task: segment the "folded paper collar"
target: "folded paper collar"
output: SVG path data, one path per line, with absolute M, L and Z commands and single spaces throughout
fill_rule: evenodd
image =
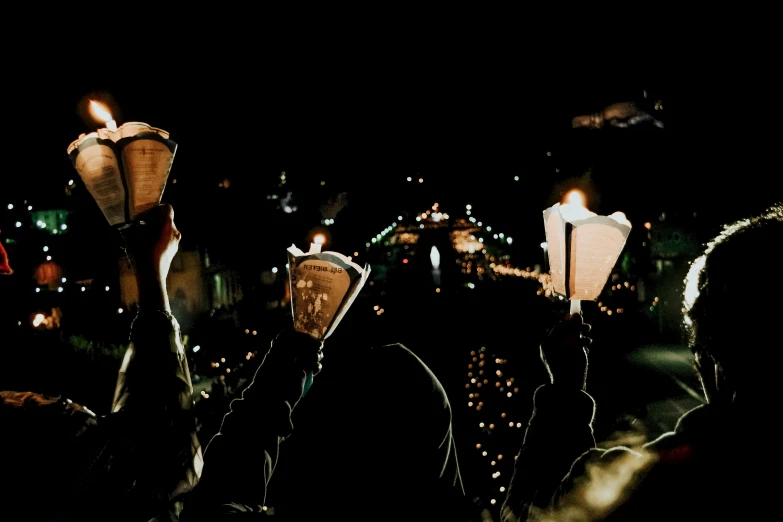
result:
M 85 141 L 92 138 L 95 139 L 109 140 L 116 142 L 124 138 L 132 137 L 145 132 L 152 132 L 167 140 L 170 139 L 170 135 L 167 131 L 154 127 L 142 122 L 126 122 L 114 131 L 104 128 L 102 128 L 88 134 L 81 134 L 78 139 L 72 142 L 67 149 L 68 156 Z

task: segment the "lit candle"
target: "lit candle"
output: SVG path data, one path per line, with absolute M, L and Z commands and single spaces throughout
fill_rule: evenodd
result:
M 323 245 L 325 244 L 326 238 L 322 233 L 317 233 L 313 238 L 310 248 L 310 253 L 320 253 Z
M 566 200 L 571 212 L 579 213 L 587 210 L 584 204 L 584 197 L 580 190 L 574 189 L 567 194 Z M 570 299 L 570 314 L 574 314 L 581 313 L 581 300 L 577 299 Z
M 90 111 L 95 118 L 105 123 L 107 129 L 111 131 L 116 131 L 117 127 L 116 123 L 112 117 L 111 113 L 101 104 L 93 100 L 90 100 Z

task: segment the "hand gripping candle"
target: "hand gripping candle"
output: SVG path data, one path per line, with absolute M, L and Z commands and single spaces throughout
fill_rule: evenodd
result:
M 289 285 L 292 309 L 293 324 L 295 331 L 307 334 L 321 342 L 330 336 L 346 313 L 364 285 L 370 273 L 370 267 L 367 263 L 363 268 L 355 263 L 348 257 L 336 252 L 321 252 L 321 245 L 312 243 L 309 252 L 305 253 L 293 245 L 287 249 L 289 262 Z M 308 374 L 305 389 L 305 393 L 312 382 L 312 374 Z

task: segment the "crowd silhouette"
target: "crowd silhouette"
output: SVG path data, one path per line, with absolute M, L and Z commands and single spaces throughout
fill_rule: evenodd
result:
M 139 289 L 139 306 L 129 334 L 130 343 L 119 372 L 110 414 L 97 416 L 87 406 L 34 390 L 0 391 L 0 521 L 185 521 L 257 520 L 269 516 L 267 501 L 271 491 L 289 508 L 273 516 L 292 521 L 319 519 L 483 522 L 493 518 L 490 510 L 467 497 L 454 435 L 451 401 L 443 383 L 420 356 L 400 342 L 365 346 L 363 329 L 342 323 L 340 335 L 323 342 L 284 324 L 244 377 L 216 383 L 219 424 L 205 427 L 193 402 L 193 384 L 179 326 L 168 301 L 166 278 L 181 238 L 171 205 L 160 205 L 141 216 L 145 224 L 122 231 Z M 755 259 L 759 281 L 750 282 L 735 270 L 759 244 L 775 245 L 783 239 L 783 205 L 744 220 L 726 225 L 691 265 L 682 296 L 687 338 L 706 403 L 682 415 L 673 431 L 649 441 L 639 434 L 620 441 L 597 441 L 592 427 L 599 403 L 587 392 L 592 328 L 579 313 L 564 315 L 544 339 L 526 340 L 538 344 L 544 384 L 533 383 L 533 409 L 526 430 L 521 430 L 513 476 L 505 479 L 499 513 L 502 522 L 532 521 L 663 520 L 752 520 L 773 517 L 778 457 L 774 419 L 780 353 L 776 327 L 779 313 L 771 297 L 782 282 L 774 255 Z M 748 291 L 766 292 L 757 308 L 737 305 Z M 0 246 L 0 277 L 11 273 L 12 262 Z M 342 346 L 324 358 L 324 346 L 334 342 Z M 509 344 L 523 341 L 510 335 Z

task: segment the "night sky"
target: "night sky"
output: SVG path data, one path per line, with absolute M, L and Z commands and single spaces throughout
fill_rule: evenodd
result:
M 653 220 L 664 212 L 671 216 L 699 213 L 712 221 L 731 219 L 774 202 L 776 192 L 767 190 L 757 168 L 750 166 L 734 184 L 724 183 L 719 168 L 730 168 L 725 157 L 728 137 L 715 140 L 714 121 L 700 118 L 711 111 L 693 97 L 693 88 L 651 55 L 627 62 L 594 55 L 577 69 L 556 62 L 540 68 L 504 53 L 450 53 L 440 49 L 409 56 L 375 55 L 373 60 L 351 56 L 311 56 L 309 60 L 260 59 L 258 63 L 210 60 L 154 69 L 131 82 L 120 68 L 111 71 L 42 67 L 7 84 L 4 108 L 7 152 L 0 200 L 27 200 L 36 207 L 64 207 L 78 215 L 101 215 L 86 194 L 65 152 L 70 142 L 99 126 L 81 111 L 87 98 L 99 99 L 110 106 L 117 122 L 142 121 L 169 131 L 179 145 L 165 199 L 175 205 L 178 223 L 187 238 L 199 244 L 203 235 L 241 238 L 275 247 L 293 242 L 303 243 L 321 219 L 316 210 L 321 202 L 347 191 L 349 205 L 338 215 L 333 244 L 347 250 L 357 248 L 404 212 L 419 212 L 438 201 L 443 211 L 457 213 L 472 203 L 475 215 L 517 237 L 519 247 L 534 252 L 542 238 L 541 211 L 560 199 L 564 190 L 576 186 L 588 189 L 590 210 L 607 214 L 620 209 L 635 223 Z M 609 104 L 631 100 L 662 123 L 663 129 L 648 123 L 623 128 L 571 129 L 571 118 L 600 111 Z M 266 195 L 275 192 L 281 171 L 287 172 L 287 188 L 298 196 L 299 212 L 281 239 L 272 233 L 274 215 L 262 210 Z M 71 178 L 78 183 L 72 197 L 66 197 L 64 189 Z M 229 190 L 218 189 L 224 178 L 231 181 Z M 737 177 L 736 153 L 729 174 Z

